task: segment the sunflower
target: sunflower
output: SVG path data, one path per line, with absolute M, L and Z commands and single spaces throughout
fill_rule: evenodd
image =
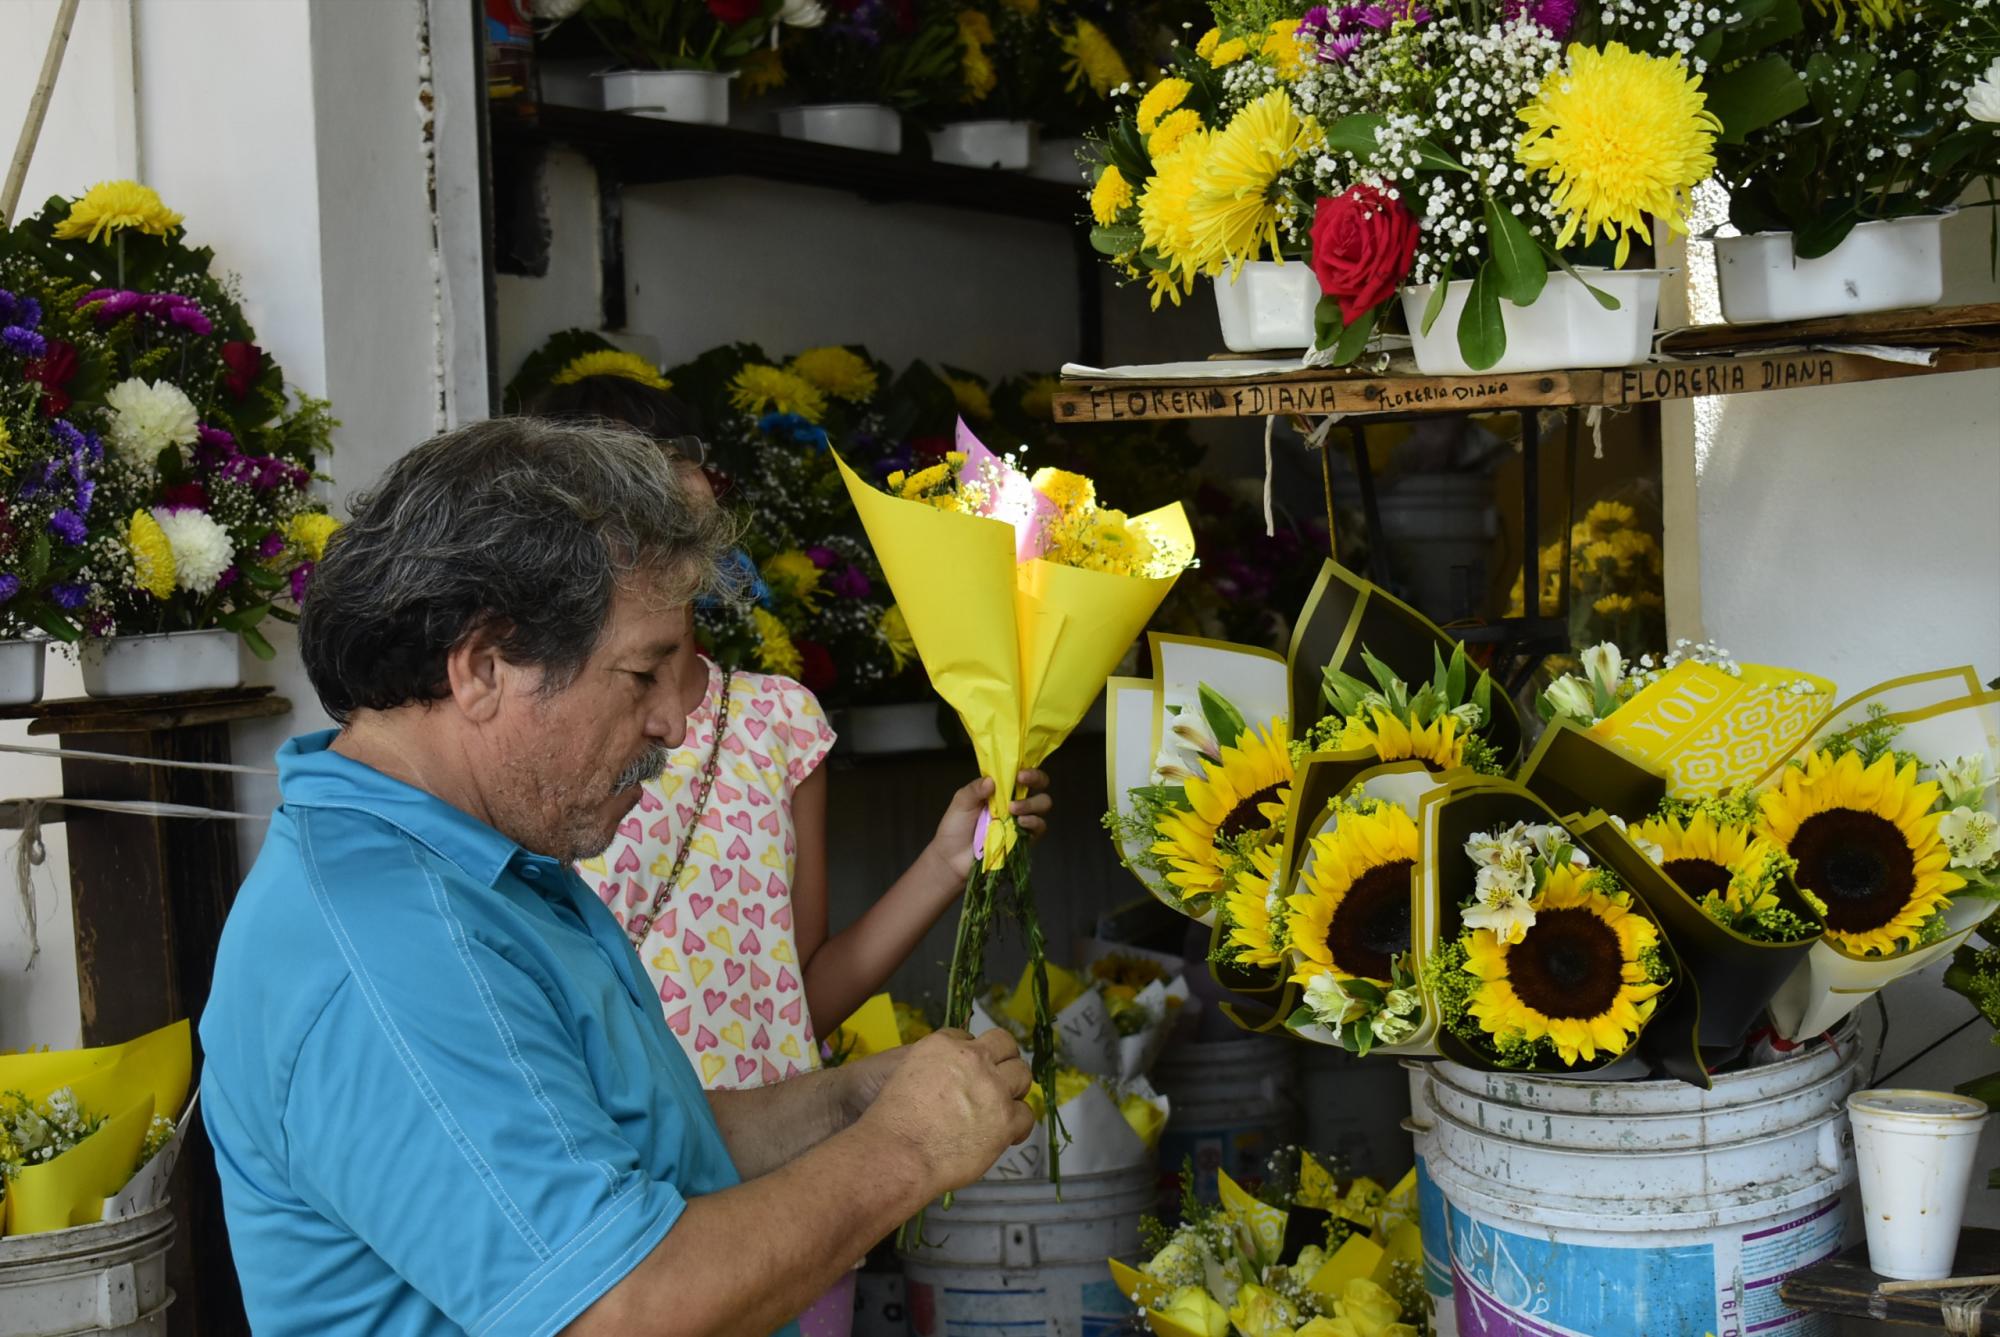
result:
M 878 375 L 867 359 L 846 347 L 835 345 L 806 350 L 792 359 L 786 369 L 829 396 L 851 403 L 864 403 L 873 397 L 878 387 Z
M 1119 215 L 1134 202 L 1136 196 L 1132 186 L 1115 165 L 1107 165 L 1090 192 L 1089 201 L 1092 217 L 1099 225 L 1108 227 L 1116 223 Z
M 1282 178 L 1320 138 L 1316 122 L 1298 115 L 1288 92 L 1276 88 L 1243 109 L 1211 139 L 1189 203 L 1189 228 L 1197 253 L 1211 258 L 1215 265 L 1231 260 L 1238 265 L 1278 246 L 1278 225 L 1283 215 Z
M 550 380 L 553 385 L 569 385 L 591 377 L 608 376 L 626 379 L 656 390 L 666 391 L 671 389 L 671 382 L 651 363 L 638 355 L 615 349 L 599 349 L 579 355 L 564 365 Z
M 1849 956 L 1889 955 L 1921 945 L 1928 925 L 1964 882 L 1948 870 L 1949 852 L 1938 832 L 1940 815 L 1929 812 L 1940 793 L 1937 783 L 1917 783 L 1915 763 L 1898 764 L 1889 753 L 1867 766 L 1857 753 L 1817 751 L 1783 775 L 1777 787 L 1763 794 L 1760 813 L 1763 831 L 1797 862 L 1797 884 L 1826 904 L 1827 940 Z
M 1505 1045 L 1549 1042 L 1567 1065 L 1618 1056 L 1628 1049 L 1655 1009 L 1657 995 L 1667 983 L 1658 964 L 1659 929 L 1622 899 L 1599 889 L 1592 871 L 1566 866 L 1553 869 L 1534 899 L 1535 923 L 1518 945 L 1508 945 L 1488 930 L 1476 930 L 1467 937 L 1464 971 L 1480 980 L 1468 1010 L 1482 1032 Z
M 1185 900 L 1222 894 L 1230 852 L 1224 842 L 1268 843 L 1277 833 L 1290 801 L 1293 776 L 1289 729 L 1283 718 L 1273 720 L 1264 732 L 1248 731 L 1234 746 L 1223 746 L 1219 760 L 1201 759 L 1202 777 L 1186 783 L 1187 808 L 1171 810 L 1160 818 L 1152 851 L 1169 865 L 1168 880 Z
M 1556 244 L 1566 249 L 1581 227 L 1586 245 L 1601 232 L 1618 238 L 1615 265 L 1625 265 L 1633 235 L 1652 241 L 1645 214 L 1655 214 L 1677 235 L 1686 235 L 1691 190 L 1714 172 L 1713 144 L 1722 124 L 1708 108 L 1699 80 L 1680 59 L 1636 53 L 1613 41 L 1601 49 L 1571 46 L 1566 69 L 1552 73 L 1519 118 L 1530 127 L 1517 146 L 1516 157 L 1523 167 L 1547 176 L 1555 187 L 1551 202 L 1568 216 Z
M 742 413 L 756 415 L 767 411 L 795 414 L 816 425 L 826 412 L 825 396 L 820 389 L 794 372 L 764 364 L 748 364 L 738 371 L 731 381 L 729 391 L 731 403 Z
M 53 237 L 62 240 L 82 238 L 94 243 L 129 227 L 147 235 L 164 237 L 180 227 L 184 217 L 166 207 L 155 191 L 134 181 L 120 180 L 97 183 L 72 204 L 66 218 L 53 229 Z
M 1660 848 L 1659 864 L 1669 877 L 1714 920 L 1739 931 L 1755 930 L 1763 919 L 1781 908 L 1778 885 L 1791 862 L 1776 843 L 1744 822 L 1718 821 L 1707 810 L 1697 809 L 1686 818 L 1665 814 L 1631 826 L 1629 834 L 1635 843 L 1650 842 Z
M 1131 76 L 1123 58 L 1107 36 L 1092 22 L 1079 18 L 1070 34 L 1061 38 L 1061 46 L 1067 58 L 1063 68 L 1069 76 L 1066 88 L 1073 93 L 1086 85 L 1100 98 L 1108 96 L 1112 90 L 1130 83 Z
M 1192 84 L 1187 80 L 1176 77 L 1160 79 L 1142 98 L 1137 109 L 1137 127 L 1140 134 L 1149 136 L 1166 114 L 1180 107 L 1192 90 Z
M 1259 967 L 1273 967 L 1282 963 L 1284 948 L 1282 915 L 1273 913 L 1273 902 L 1277 897 L 1276 876 L 1280 847 L 1275 842 L 1252 850 L 1248 864 L 1238 869 L 1227 897 L 1227 918 L 1230 928 L 1228 941 L 1238 964 Z
M 1420 851 L 1419 833 L 1408 813 L 1397 804 L 1383 804 L 1373 810 L 1343 811 L 1333 829 L 1313 838 L 1310 863 L 1302 878 L 1302 891 L 1288 898 L 1287 926 L 1293 947 L 1302 959 L 1292 979 L 1303 986 L 1319 975 L 1387 982 L 1392 978 L 1394 959 L 1409 952 L 1411 927 L 1411 874 Z
M 1458 717 L 1447 713 L 1437 717 L 1427 726 L 1411 726 L 1387 710 L 1375 709 L 1368 720 L 1356 718 L 1348 720 L 1338 736 L 1335 747 L 1339 751 L 1370 749 L 1384 762 L 1412 759 L 1420 761 L 1435 772 L 1463 765 L 1467 740 Z

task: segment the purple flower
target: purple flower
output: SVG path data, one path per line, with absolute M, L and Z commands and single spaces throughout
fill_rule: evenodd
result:
M 4 603 L 12 599 L 20 591 L 21 583 L 19 576 L 9 574 L 0 574 L 0 603 Z
M 285 550 L 286 542 L 282 534 L 273 530 L 265 536 L 258 545 L 257 554 L 260 559 L 269 560 L 278 556 Z
M 294 568 L 290 574 L 290 587 L 294 602 L 303 603 L 311 578 L 314 566 L 313 562 L 307 561 Z
M 815 567 L 821 570 L 826 570 L 833 566 L 838 557 L 831 549 L 816 545 L 807 548 L 804 553 L 813 563 Z
M 831 575 L 827 581 L 827 587 L 835 594 L 845 598 L 864 599 L 870 595 L 872 586 L 865 572 L 857 566 L 847 565 Z
M 198 444 L 219 450 L 234 451 L 236 444 L 234 436 L 229 431 L 204 424 L 197 425 Z
M 1575 22 L 1578 7 L 1577 0 L 1505 0 L 1504 15 L 1507 21 L 1513 22 L 1525 16 L 1559 40 L 1567 38 Z
M 1332 22 L 1329 8 L 1323 4 L 1307 9 L 1295 31 L 1295 35 L 1309 37 L 1316 41 L 1326 36 L 1331 29 Z
M 144 293 L 128 290 L 101 289 L 90 292 L 78 301 L 78 307 L 98 303 L 96 314 L 100 324 L 109 324 L 136 312 L 162 324 L 174 325 L 198 335 L 207 335 L 213 331 L 212 323 L 193 299 L 174 293 Z
M 30 330 L 39 325 L 42 313 L 39 303 L 35 298 L 18 296 L 9 290 L 0 289 L 0 326 L 17 326 Z
M 19 324 L 10 324 L 0 328 L 0 343 L 15 355 L 25 359 L 41 358 L 46 352 L 46 341 L 43 336 L 26 326 Z
M 66 610 L 74 610 L 83 606 L 88 598 L 89 591 L 84 585 L 67 582 L 57 582 L 51 585 L 49 593 L 52 600 L 57 606 Z
M 87 515 L 91 507 L 94 498 L 95 480 L 86 477 L 78 481 L 75 489 L 76 509 L 79 514 Z
M 68 545 L 77 546 L 84 542 L 87 535 L 87 526 L 82 516 L 67 507 L 53 512 L 48 522 L 48 529 Z
M 80 456 L 92 463 L 102 461 L 103 449 L 100 438 L 94 433 L 82 431 L 62 418 L 51 419 L 50 426 L 51 432 L 66 448 L 74 458 Z
M 234 584 L 240 577 L 240 571 L 234 564 L 223 570 L 218 577 L 215 589 L 219 591 L 227 588 Z
M 1346 65 L 1363 45 L 1365 39 L 1358 32 L 1343 35 L 1332 36 L 1323 41 L 1316 53 L 1317 63 Z

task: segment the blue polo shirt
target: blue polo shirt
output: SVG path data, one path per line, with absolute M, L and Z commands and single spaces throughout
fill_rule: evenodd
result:
M 217 1154 L 230 1238 L 251 1324 L 260 1335 L 541 1334 L 558 1331 L 619 1281 L 662 1240 L 692 1198 L 739 1182 L 698 1080 L 668 1028 L 639 961 L 611 915 L 566 865 L 530 853 L 470 815 L 329 750 L 332 732 L 294 738 L 278 754 L 283 803 L 227 921 L 200 1033 L 206 1059 L 200 1106 Z

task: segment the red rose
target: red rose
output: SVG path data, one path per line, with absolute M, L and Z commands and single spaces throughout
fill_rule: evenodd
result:
M 72 405 L 72 399 L 65 387 L 77 372 L 79 360 L 75 346 L 67 341 L 52 339 L 47 341 L 44 355 L 25 363 L 24 377 L 43 386 L 42 413 L 51 417 L 62 414 Z
M 801 657 L 800 683 L 817 696 L 825 694 L 837 684 L 838 677 L 835 663 L 829 651 L 817 642 L 797 638 L 794 643 Z
M 741 25 L 758 16 L 762 9 L 761 0 L 707 0 L 707 7 L 718 22 L 730 26 Z
M 244 341 L 227 341 L 222 345 L 221 354 L 227 369 L 225 377 L 226 388 L 233 398 L 240 401 L 246 397 L 262 371 L 263 352 L 256 344 Z
M 1311 263 L 1324 293 L 1337 300 L 1345 324 L 1351 324 L 1393 295 L 1411 271 L 1419 235 L 1418 223 L 1402 203 L 1369 185 L 1356 185 L 1340 196 L 1319 198 L 1311 233 L 1313 246 Z

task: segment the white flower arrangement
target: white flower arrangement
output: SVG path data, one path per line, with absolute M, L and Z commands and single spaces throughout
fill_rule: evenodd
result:
M 155 508 L 154 516 L 167 536 L 173 555 L 176 585 L 182 590 L 200 594 L 212 592 L 234 559 L 234 544 L 227 530 L 204 512 L 190 508 Z
M 169 447 L 185 448 L 198 440 L 198 415 L 195 406 L 184 392 L 166 380 L 149 382 L 135 377 L 116 384 L 106 395 L 106 404 L 112 410 L 106 437 L 115 455 L 128 464 L 149 469 L 162 451 Z

